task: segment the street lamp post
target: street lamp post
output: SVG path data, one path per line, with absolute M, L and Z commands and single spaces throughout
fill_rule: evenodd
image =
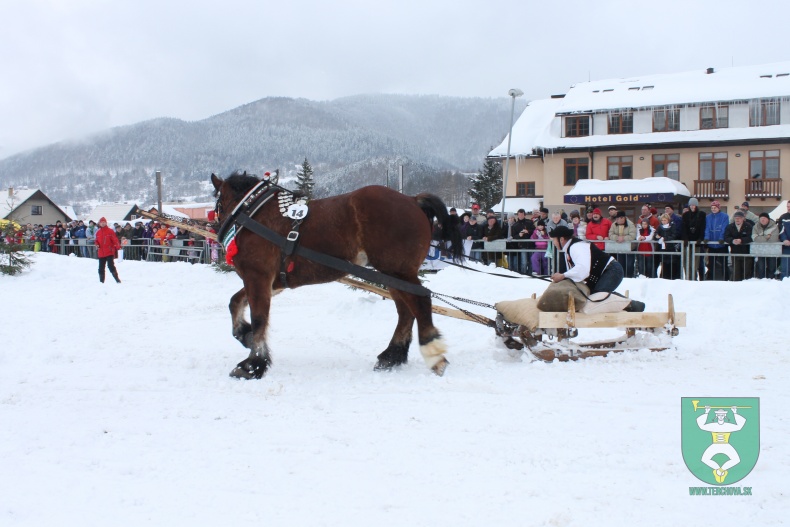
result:
M 508 95 L 512 97 L 512 101 L 510 123 L 510 130 L 508 136 L 508 142 L 504 177 L 503 182 L 502 213 L 502 223 L 503 229 L 506 225 L 505 206 L 506 196 L 506 192 L 508 180 L 509 164 L 512 136 L 515 103 L 515 99 L 523 95 L 523 91 L 519 89 L 510 89 Z

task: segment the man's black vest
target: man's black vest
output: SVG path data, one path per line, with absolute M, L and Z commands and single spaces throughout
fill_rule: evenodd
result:
M 592 243 L 588 243 L 591 251 L 591 263 L 589 276 L 586 280 L 586 284 L 593 290 L 605 269 L 611 257 Z M 566 248 L 566 258 L 570 269 L 574 265 L 570 255 L 570 249 L 573 244 L 582 241 L 574 236 Z

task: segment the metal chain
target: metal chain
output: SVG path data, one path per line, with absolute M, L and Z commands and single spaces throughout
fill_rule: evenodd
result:
M 477 305 L 481 307 L 487 307 L 492 309 L 496 309 L 495 307 L 484 303 L 470 300 L 453 297 L 449 297 L 449 295 L 443 295 L 438 293 L 432 292 L 431 296 L 441 301 L 458 310 L 482 325 L 490 326 L 491 320 L 486 317 L 477 314 L 464 309 L 463 308 L 448 301 L 445 297 L 453 298 L 465 302 Z

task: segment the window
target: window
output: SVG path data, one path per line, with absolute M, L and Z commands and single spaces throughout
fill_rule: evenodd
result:
M 574 186 L 579 179 L 589 179 L 589 162 L 588 158 L 572 158 L 564 160 L 565 166 L 564 175 L 565 173 L 565 180 L 564 184 L 567 186 Z
M 779 150 L 771 150 L 769 151 L 749 151 L 750 167 L 750 179 L 779 179 L 779 160 L 780 154 Z
M 750 114 L 750 126 L 767 126 L 780 124 L 780 103 L 779 99 L 761 99 L 759 100 L 751 101 L 749 106 Z
M 517 183 L 517 197 L 523 197 L 527 196 L 531 197 L 535 196 L 535 182 L 526 182 L 522 183 Z
M 653 110 L 653 132 L 680 131 L 680 109 L 669 108 L 667 109 Z
M 728 156 L 727 152 L 722 152 L 710 153 L 699 153 L 699 180 L 727 180 L 727 170 Z
M 582 137 L 590 135 L 590 120 L 589 116 L 574 116 L 565 118 L 565 137 Z
M 631 156 L 616 156 L 612 157 L 607 157 L 607 176 L 609 180 L 626 179 L 632 179 L 633 157 Z
M 660 155 L 653 155 L 653 177 L 667 177 L 677 181 L 679 181 L 679 154 L 662 154 Z
M 625 112 L 610 113 L 608 116 L 608 134 L 628 134 L 633 133 L 633 113 L 630 111 L 623 111 Z
M 38 205 L 34 205 L 32 206 L 31 207 L 31 215 L 42 215 L 43 213 L 43 207 Z
M 728 128 L 728 106 L 709 105 L 700 108 L 700 129 L 704 130 L 707 129 Z

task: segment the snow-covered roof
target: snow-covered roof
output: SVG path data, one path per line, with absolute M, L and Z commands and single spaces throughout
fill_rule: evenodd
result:
M 134 203 L 113 203 L 109 204 L 101 204 L 94 208 L 88 216 L 88 218 L 97 222 L 101 217 L 110 218 L 118 218 L 123 219 L 127 217 L 131 211 L 138 206 Z
M 703 69 L 688 72 L 586 82 L 573 85 L 564 97 L 531 101 L 514 125 L 510 156 L 530 156 L 541 150 L 600 147 L 607 146 L 708 141 L 734 141 L 748 139 L 768 139 L 790 137 L 790 124 L 761 127 L 737 127 L 721 129 L 621 134 L 598 134 L 582 137 L 561 137 L 561 126 L 552 126 L 556 115 L 603 112 L 608 110 L 629 109 L 739 101 L 763 98 L 790 98 L 790 61 L 756 66 L 725 68 L 709 74 Z M 492 157 L 503 157 L 507 155 L 508 137 L 488 154 Z
M 726 68 L 709 73 L 703 69 L 678 73 L 640 76 L 636 77 L 586 82 L 573 85 L 564 98 L 558 113 L 578 113 L 623 108 L 644 108 L 649 107 L 735 101 L 782 96 L 790 96 L 790 61 L 762 65 Z
M 506 213 L 510 214 L 514 213 L 520 209 L 524 209 L 525 211 L 530 212 L 537 210 L 541 207 L 541 199 L 537 198 L 516 197 L 512 198 L 508 197 L 505 201 Z M 502 211 L 502 200 L 495 205 L 491 207 L 491 210 L 498 214 Z
M 67 205 L 57 205 L 57 206 L 69 219 L 74 220 L 78 219 L 78 217 L 75 210 L 73 206 Z
M 12 212 L 35 194 L 39 189 L 12 189 L 13 197 L 9 194 L 9 189 L 0 191 L 0 219 L 4 219 Z
M 601 180 L 589 179 L 579 180 L 576 184 L 565 196 L 564 202 L 574 204 L 592 201 L 587 197 L 606 197 L 607 202 L 618 202 L 617 196 L 625 197 L 628 201 L 635 202 L 655 201 L 660 202 L 673 202 L 677 196 L 692 197 L 689 189 L 681 183 L 672 179 L 664 177 L 650 177 L 643 179 Z

